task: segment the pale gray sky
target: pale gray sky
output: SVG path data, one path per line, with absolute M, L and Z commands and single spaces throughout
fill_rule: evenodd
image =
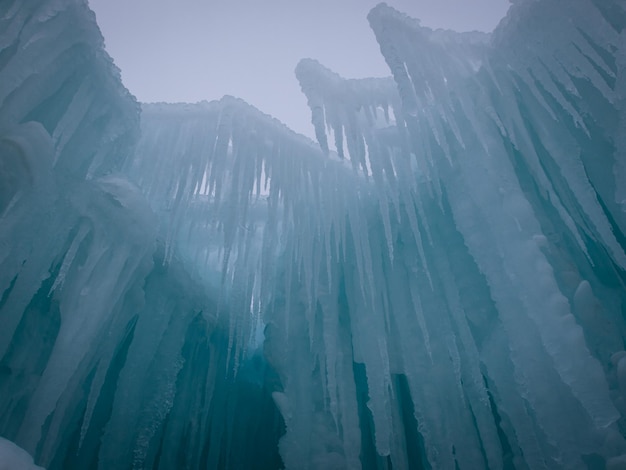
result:
M 218 99 L 227 94 L 237 96 L 282 121 L 296 131 L 310 136 L 314 135 L 305 98 L 295 77 L 294 68 L 301 58 L 312 57 L 347 78 L 390 75 L 366 18 L 368 11 L 380 1 L 374 0 L 89 0 L 105 39 L 107 50 L 121 70 L 124 84 L 140 101 L 190 102 Z M 508 10 L 509 0 L 386 0 L 389 5 L 421 20 L 424 25 L 435 28 L 491 31 Z

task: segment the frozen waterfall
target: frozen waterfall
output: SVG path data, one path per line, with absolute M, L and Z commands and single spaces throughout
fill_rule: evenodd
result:
M 517 0 L 492 34 L 433 30 L 382 3 L 367 16 L 392 76 L 346 80 L 313 59 L 303 59 L 294 71 L 309 104 L 316 143 L 235 97 L 194 104 L 139 104 L 123 86 L 86 0 L 7 0 L 0 3 L 0 468 L 95 469 L 492 469 L 626 469 L 626 4 L 621 0 Z

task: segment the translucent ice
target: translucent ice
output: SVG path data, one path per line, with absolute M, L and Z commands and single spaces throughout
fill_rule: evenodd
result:
M 235 97 L 194 104 L 138 104 L 122 86 L 117 69 L 103 50 L 95 19 L 83 0 L 10 1 L 0 4 L 0 434 L 50 469 L 117 468 L 349 468 L 536 469 L 617 468 L 624 462 L 626 402 L 626 252 L 624 103 L 626 10 L 619 0 L 531 0 L 515 2 L 493 34 L 434 31 L 383 3 L 367 16 L 391 77 L 346 80 L 310 58 L 298 63 L 295 74 L 309 103 L 316 143 Z

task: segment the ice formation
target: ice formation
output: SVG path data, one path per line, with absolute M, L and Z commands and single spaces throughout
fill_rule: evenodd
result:
M 195 104 L 138 104 L 122 85 L 116 68 L 106 52 L 93 14 L 84 0 L 9 0 L 0 4 L 0 437 L 0 461 L 12 452 L 48 469 L 195 469 L 199 468 L 318 469 L 618 469 L 626 463 L 626 108 L 626 5 L 620 0 L 516 0 L 493 34 L 434 31 L 382 3 L 367 16 L 392 77 L 346 80 L 310 58 L 299 62 L 295 72 L 309 103 L 317 143 L 234 97 Z
M 26 452 L 13 443 L 0 437 L 0 470 L 40 470 L 43 468 L 41 467 L 34 465 L 32 457 Z

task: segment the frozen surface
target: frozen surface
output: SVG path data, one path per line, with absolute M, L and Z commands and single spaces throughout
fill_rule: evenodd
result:
M 0 10 L 0 201 L 0 435 L 17 443 L 48 469 L 116 468 L 463 469 L 551 469 L 620 468 L 626 454 L 626 254 L 624 94 L 626 10 L 618 0 L 530 0 L 515 2 L 494 34 L 434 31 L 381 3 L 367 17 L 392 76 L 346 80 L 312 59 L 303 59 L 295 72 L 309 103 L 317 144 L 235 97 L 194 104 L 144 104 L 140 107 L 124 89 L 84 1 L 50 0 L 43 2 L 7 2 Z

